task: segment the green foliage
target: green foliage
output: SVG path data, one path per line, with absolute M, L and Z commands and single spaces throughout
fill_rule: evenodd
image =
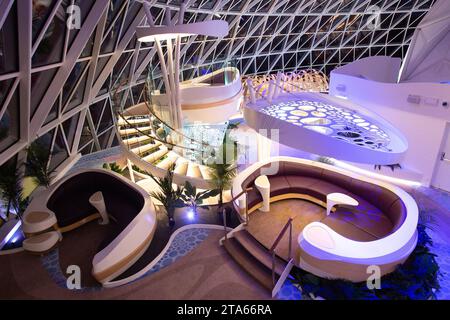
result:
M 103 164 L 103 168 L 108 170 L 108 169 L 114 172 L 121 174 L 123 173 L 123 171 L 120 167 L 116 162 L 113 162 L 113 163 L 106 164 L 108 163 Z
M 317 158 L 316 161 L 319 162 L 331 165 L 334 165 L 335 164 L 333 160 L 327 157 L 321 156 Z
M 133 164 L 132 167 L 133 170 L 137 172 L 142 174 L 149 175 L 146 171 L 141 169 L 137 166 Z
M 162 140 L 166 141 L 168 135 L 164 128 L 160 127 L 156 130 L 156 134 L 159 139 Z
M 197 188 L 196 187 L 191 185 L 187 180 L 186 183 L 184 187 L 184 192 L 182 196 L 182 198 L 186 205 L 192 208 L 195 213 L 197 212 L 197 207 L 202 204 L 205 199 L 216 196 L 219 194 L 219 190 L 208 190 L 200 192 L 197 192 Z M 210 207 L 206 206 L 204 207 L 210 209 L 208 208 Z
M 35 183 L 40 186 L 49 187 L 51 183 L 51 177 L 54 171 L 55 170 L 50 170 L 49 165 L 50 158 L 52 154 L 49 148 L 43 144 L 37 141 L 35 141 L 28 147 L 27 152 L 27 160 L 25 164 L 28 177 L 32 177 Z
M 150 195 L 154 198 L 161 202 L 164 207 L 169 218 L 169 220 L 173 219 L 175 210 L 177 208 L 183 207 L 184 205 L 182 198 L 184 191 L 184 187 L 173 189 L 173 172 L 175 165 L 173 164 L 168 170 L 166 175 L 164 178 L 160 178 L 156 177 L 149 173 L 150 177 L 157 183 L 161 190 L 151 192 Z
M 2 199 L 6 204 L 6 219 L 9 219 L 11 208 L 18 214 L 19 218 L 25 210 L 28 203 L 28 198 L 23 199 L 23 190 L 21 178 L 15 160 L 11 160 L 0 166 L 0 195 Z
M 365 300 L 369 299 L 374 300 L 424 300 L 436 297 L 434 291 L 440 289 L 439 281 L 440 271 L 434 255 L 429 249 L 432 245 L 432 241 L 426 232 L 426 227 L 422 225 L 418 225 L 418 242 L 415 249 L 405 263 L 397 267 L 395 271 L 381 278 L 381 290 L 369 290 L 365 282 L 359 283 L 354 283 L 342 280 L 332 280 L 321 278 L 302 270 L 297 269 L 293 272 L 294 282 L 300 285 L 304 293 L 308 294 L 310 293 L 331 300 Z

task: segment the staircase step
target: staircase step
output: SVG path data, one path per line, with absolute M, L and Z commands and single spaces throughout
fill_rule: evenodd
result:
M 272 275 L 270 270 L 253 257 L 245 248 L 243 248 L 237 240 L 233 238 L 229 238 L 223 242 L 224 247 L 231 256 L 244 270 L 256 280 L 269 290 L 273 289 Z
M 127 120 L 121 118 L 120 120 L 119 118 L 118 125 L 120 126 L 133 125 L 140 124 L 149 123 L 149 119 L 129 119 L 131 118 L 125 119 Z
M 260 262 L 270 270 L 272 270 L 272 256 L 268 249 L 262 245 L 246 230 L 242 230 L 235 233 L 234 234 L 235 239 L 256 259 Z M 275 255 L 275 272 L 279 275 L 281 275 L 286 267 L 287 263 Z
M 151 141 L 151 138 L 147 136 L 138 136 L 140 137 L 136 137 L 122 140 L 124 144 L 130 148 L 131 147 L 138 143 L 141 143 L 141 145 L 147 143 Z
M 161 158 L 169 152 L 169 151 L 166 146 L 161 146 L 159 150 L 143 158 L 142 159 L 147 162 L 152 163 L 156 161 Z
M 157 142 L 153 144 L 150 143 L 131 149 L 132 152 L 139 155 L 140 154 L 142 154 L 151 150 L 159 148 L 161 145 L 161 143 L 159 142 Z
M 119 130 L 119 132 L 121 136 L 126 138 L 127 135 L 136 134 L 140 133 L 141 132 L 147 132 L 151 131 L 151 127 L 149 126 L 147 127 L 139 127 L 139 132 L 138 130 L 134 128 L 124 129 Z
M 180 157 L 176 162 L 176 166 L 174 170 L 174 173 L 181 175 L 186 175 L 189 163 L 188 160 L 185 159 Z
M 202 178 L 202 177 L 198 164 L 192 163 L 194 162 L 189 162 L 189 163 L 187 171 L 186 176 L 191 177 L 198 178 Z
M 203 179 L 207 180 L 211 180 L 212 176 L 211 175 L 211 170 L 210 168 L 206 166 L 200 165 L 199 168 L 202 175 Z
M 171 152 L 168 153 L 168 157 L 159 163 L 158 162 L 157 167 L 167 170 L 168 170 L 170 166 L 174 163 L 175 163 L 179 156 L 175 153 L 171 151 Z

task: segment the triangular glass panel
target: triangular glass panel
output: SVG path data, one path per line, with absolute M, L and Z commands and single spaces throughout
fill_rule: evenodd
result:
M 101 48 L 100 53 L 103 54 L 110 53 L 114 51 L 119 38 L 119 33 L 121 29 L 122 24 L 125 12 L 123 9 L 118 18 L 115 22 L 108 34 L 104 39 Z M 120 1 L 115 1 L 118 2 Z
M 91 117 L 95 127 L 98 128 L 99 123 L 103 112 L 106 101 L 107 100 L 102 100 L 93 104 L 89 107 L 89 111 L 91 115 Z
M 16 79 L 17 78 L 12 78 L 2 81 L 0 81 L 0 110 L 1 110 L 6 99 L 10 91 L 12 85 Z
M 54 68 L 52 69 L 48 69 L 44 71 L 39 72 L 35 72 L 31 74 L 31 116 L 35 116 L 34 115 L 42 99 L 47 91 L 55 76 L 59 68 Z
M 79 17 L 81 25 L 82 26 L 86 18 L 93 6 L 95 2 L 95 0 L 74 0 L 74 5 L 78 7 L 80 10 L 80 17 Z M 70 31 L 69 38 L 69 47 L 71 46 L 80 29 L 76 28 L 72 28 Z M 90 40 L 87 44 L 88 47 L 90 44 Z M 95 35 L 95 31 L 94 30 L 93 35 Z
M 69 103 L 64 111 L 65 112 L 69 111 L 80 105 L 83 101 L 86 88 L 87 77 L 88 73 L 86 71 L 75 90 Z
M 13 72 L 18 70 L 18 44 L 17 15 L 17 6 L 15 1 L 0 31 L 0 75 Z
M 86 116 L 85 119 L 82 131 L 80 138 L 79 147 L 80 145 L 80 150 L 93 140 L 93 137 L 91 129 L 88 122 L 88 118 Z
M 97 133 L 101 133 L 113 125 L 113 120 L 111 112 L 111 107 L 109 101 L 108 101 L 105 107 L 101 121 L 100 121 Z
M 74 141 L 76 134 L 76 132 L 80 116 L 80 114 L 79 113 L 64 122 L 62 125 L 64 132 L 69 148 L 70 148 L 74 147 L 72 145 Z
M 57 0 L 50 0 L 48 1 L 36 1 L 33 3 L 32 10 L 33 19 L 32 22 L 32 34 L 33 44 L 36 40 L 36 39 L 41 32 L 53 9 L 55 4 L 56 4 Z
M 39 44 L 37 49 L 32 58 L 32 66 L 37 67 L 60 62 L 62 60 L 65 43 L 66 30 L 67 26 L 67 15 L 66 10 L 64 5 L 60 5 L 57 13 L 53 18 L 42 39 Z
M 61 129 L 58 126 L 57 131 L 57 135 L 53 146 L 49 167 L 50 170 L 54 170 L 66 160 L 69 156 L 69 154 L 66 145 Z
M 47 124 L 52 121 L 56 119 L 57 119 L 59 111 L 60 97 L 59 95 L 58 97 L 49 113 L 45 122 L 45 124 Z
M 86 61 L 83 61 L 76 63 L 64 85 L 63 88 L 62 92 L 63 96 L 63 107 L 67 102 L 71 93 L 75 90 L 78 82 L 83 74 L 84 71 L 89 62 Z
M 2 152 L 11 146 L 19 140 L 20 136 L 20 106 L 19 89 L 16 89 L 16 92 L 14 94 L 0 120 L 0 152 Z

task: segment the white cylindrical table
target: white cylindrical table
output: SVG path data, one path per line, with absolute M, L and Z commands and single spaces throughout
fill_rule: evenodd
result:
M 270 183 L 267 177 L 268 176 L 262 175 L 264 176 L 259 176 L 255 181 L 255 185 L 256 187 L 259 191 L 260 192 L 263 199 L 263 205 L 260 209 L 261 211 L 266 212 L 270 211 Z
M 359 202 L 353 198 L 345 194 L 339 193 L 332 193 L 327 195 L 327 216 L 330 215 L 332 208 L 336 205 L 354 206 L 358 206 Z
M 103 220 L 99 222 L 99 224 L 104 225 L 108 224 L 109 222 L 109 218 L 108 213 L 107 213 L 103 195 L 101 191 L 97 191 L 99 192 L 94 193 L 89 199 L 90 204 L 96 208 Z

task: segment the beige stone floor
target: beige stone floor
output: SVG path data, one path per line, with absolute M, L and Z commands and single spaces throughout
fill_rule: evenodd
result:
M 270 299 L 270 293 L 250 277 L 232 260 L 218 242 L 223 235 L 223 231 L 211 231 L 210 235 L 196 248 L 184 257 L 158 272 L 133 283 L 120 287 L 87 293 L 77 293 L 57 286 L 42 266 L 39 257 L 23 253 L 7 256 L 0 256 L 0 299 L 180 299 L 184 300 L 191 299 L 236 299 L 243 300 L 252 299 L 257 300 Z
M 271 248 L 274 242 L 281 231 L 288 221 L 289 217 L 293 217 L 292 232 L 292 248 L 294 257 L 298 255 L 299 248 L 296 242 L 299 235 L 306 225 L 313 222 L 322 220 L 326 215 L 326 210 L 322 207 L 304 200 L 292 199 L 275 202 L 270 205 L 270 212 L 264 212 L 257 210 L 250 215 L 250 221 L 248 227 L 248 231 L 262 244 L 267 248 Z M 289 236 L 288 231 L 284 236 L 275 250 L 278 255 L 288 261 Z

